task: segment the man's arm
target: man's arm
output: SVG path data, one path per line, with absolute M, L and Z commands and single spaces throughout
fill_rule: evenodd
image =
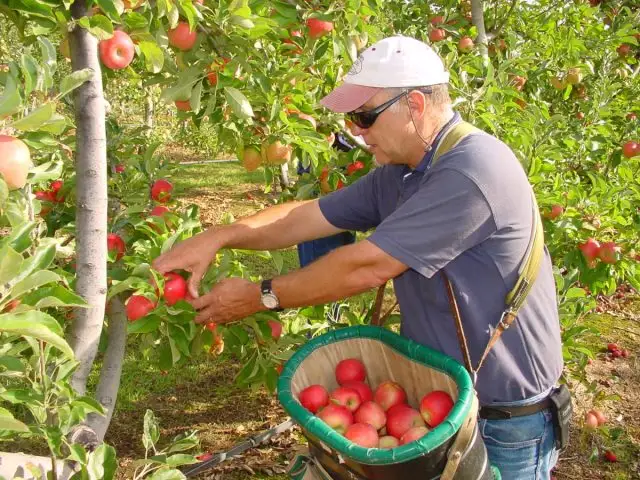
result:
M 289 202 L 265 209 L 251 216 L 237 221 L 232 224 L 215 227 L 213 235 L 220 248 L 233 248 L 253 250 L 275 250 L 289 247 L 303 242 L 333 235 L 345 231 L 335 227 L 327 221 L 321 211 L 317 199 L 301 202 Z
M 278 297 L 283 308 L 291 308 L 326 303 L 355 295 L 376 287 L 406 271 L 408 267 L 386 253 L 367 239 L 355 244 L 337 248 L 305 267 L 285 275 L 273 278 L 272 289 Z M 200 323 L 225 323 L 239 320 L 265 309 L 260 300 L 260 285 L 241 278 L 229 278 L 217 283 L 210 292 L 191 302 L 198 312 L 195 322 Z

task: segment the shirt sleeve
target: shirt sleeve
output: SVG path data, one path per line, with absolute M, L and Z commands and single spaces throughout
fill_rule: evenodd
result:
M 381 223 L 368 240 L 396 259 L 428 278 L 464 252 L 481 243 L 496 231 L 496 226 L 489 203 L 476 184 L 462 173 L 451 169 L 445 169 L 433 173 L 413 195 Z
M 326 196 L 320 198 L 319 203 L 320 208 L 327 221 L 336 227 L 347 230 L 366 231 L 371 229 L 380 224 L 379 200 L 377 193 L 377 186 L 380 169 L 374 169 L 366 175 L 347 187 L 337 190 Z

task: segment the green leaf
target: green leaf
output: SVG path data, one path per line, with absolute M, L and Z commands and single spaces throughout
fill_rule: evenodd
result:
M 120 18 L 120 13 L 122 10 L 122 4 L 120 1 L 120 6 L 121 8 L 119 13 L 113 0 L 96 0 L 97 3 L 101 10 L 114 22 L 119 23 L 121 19 Z
M 57 284 L 52 286 L 41 288 L 23 297 L 23 303 L 31 305 L 40 310 L 53 307 L 86 307 L 88 305 L 84 299 L 60 284 Z
M 86 69 L 75 71 L 65 77 L 62 81 L 60 85 L 60 91 L 58 95 L 60 97 L 64 96 L 78 87 L 90 79 L 94 73 L 93 69 L 87 68 Z
M 0 99 L 0 117 L 11 114 L 17 111 L 21 105 L 22 101 L 15 78 L 11 75 L 8 75 L 6 81 L 4 91 Z
M 0 288 L 1 288 L 10 281 L 17 277 L 24 259 L 20 254 L 8 246 L 5 246 L 0 249 Z
M 36 88 L 39 74 L 39 67 L 37 62 L 32 56 L 27 54 L 23 54 L 20 59 L 21 67 L 24 79 L 24 95 L 27 96 Z
M 71 402 L 71 407 L 81 406 L 86 412 L 90 412 L 97 413 L 104 415 L 106 412 L 103 406 L 99 402 L 92 398 L 87 396 L 83 396 L 77 398 Z
M 103 15 L 95 15 L 89 18 L 85 16 L 78 20 L 78 24 L 82 27 L 86 29 L 99 40 L 106 40 L 112 37 L 114 31 L 112 22 L 108 18 Z
M 34 254 L 25 260 L 17 277 L 16 282 L 18 282 L 26 278 L 34 271 L 47 269 L 51 264 L 55 257 L 56 249 L 55 245 L 46 245 L 38 248 Z
M 128 30 L 130 31 L 135 30 L 147 30 L 149 26 L 149 22 L 146 17 L 139 13 L 135 12 L 131 12 L 126 15 L 124 20 Z
M 158 423 L 152 410 L 147 409 L 145 413 L 143 427 L 143 436 L 142 440 L 146 450 L 148 450 L 158 442 L 160 436 Z
M 36 130 L 43 124 L 49 120 L 55 112 L 55 105 L 51 102 L 43 105 L 37 108 L 21 119 L 15 122 L 11 126 L 14 128 L 25 131 L 31 131 Z
M 167 458 L 166 461 L 167 465 L 172 466 L 177 466 L 198 463 L 198 460 L 191 455 L 183 454 L 176 454 Z
M 145 66 L 147 70 L 152 73 L 158 73 L 162 71 L 164 64 L 164 55 L 162 50 L 158 44 L 152 41 L 141 41 L 138 45 L 145 59 Z
M 187 478 L 183 473 L 174 469 L 169 470 L 159 470 L 154 473 L 148 480 L 182 480 Z
M 12 414 L 7 410 L 3 408 L 0 408 L 0 431 L 9 431 L 22 432 L 26 433 L 30 431 L 27 425 L 20 421 L 14 418 Z
M 0 356 L 0 366 L 5 367 L 8 371 L 15 372 L 25 372 L 26 368 L 20 358 L 11 356 Z
M 70 452 L 69 457 L 74 460 L 82 464 L 86 464 L 87 460 L 87 453 L 83 447 L 79 444 L 71 444 L 69 447 Z
M 190 102 L 191 107 L 194 112 L 197 113 L 199 112 L 201 103 L 201 99 L 203 84 L 202 80 L 196 84 L 191 93 Z
M 34 16 L 47 19 L 48 20 L 55 21 L 55 16 L 52 9 L 43 2 L 35 0 L 13 0 L 9 2 L 12 9 L 27 14 L 27 16 Z
M 127 326 L 127 334 L 135 334 L 150 333 L 156 331 L 160 327 L 161 321 L 157 316 L 153 315 L 147 315 L 147 316 L 133 322 L 129 322 Z
M 18 298 L 29 291 L 47 284 L 59 281 L 62 278 L 54 272 L 47 270 L 40 270 L 32 274 L 20 281 L 11 289 L 10 296 L 12 298 Z
M 51 42 L 45 37 L 39 35 L 38 40 L 40 47 L 43 62 L 46 67 L 44 73 L 45 77 L 45 88 L 49 88 L 53 85 L 52 76 L 57 69 L 57 56 L 56 49 Z
M 12 229 L 8 236 L 2 239 L 0 246 L 7 245 L 20 254 L 32 245 L 31 233 L 37 224 L 36 222 L 26 222 Z
M 37 311 L 30 311 L 28 312 L 12 314 L 0 314 L 0 331 L 30 337 L 47 342 L 58 349 L 69 358 L 74 358 L 74 354 L 72 350 L 65 340 L 54 332 L 51 327 L 54 324 L 58 326 L 57 330 L 61 330 L 55 319 L 43 312 Z
M 255 116 L 253 111 L 250 103 L 246 96 L 236 89 L 232 87 L 225 87 L 224 91 L 226 99 L 233 109 L 236 115 L 243 119 L 249 118 Z
M 115 478 L 115 474 L 117 467 L 116 452 L 114 448 L 108 445 L 103 443 L 94 451 L 89 454 L 89 458 L 87 464 L 87 469 L 91 480 L 111 480 Z
M 9 194 L 9 190 L 7 185 L 1 175 L 0 178 L 0 212 L 8 198 Z M 1 242 L 0 245 L 2 245 Z
M 47 121 L 40 126 L 39 130 L 58 136 L 62 134 L 65 130 L 67 126 L 67 119 L 62 115 L 56 113 Z
M 30 175 L 29 180 L 33 183 L 41 183 L 46 181 L 60 178 L 62 174 L 63 164 L 61 161 L 51 161 L 39 165 L 35 167 L 30 170 Z

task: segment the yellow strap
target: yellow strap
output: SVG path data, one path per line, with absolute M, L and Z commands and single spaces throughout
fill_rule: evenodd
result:
M 519 276 L 513 289 L 507 294 L 505 302 L 506 306 L 505 312 L 511 312 L 515 316 L 523 304 L 537 276 L 544 251 L 544 232 L 539 210 L 533 189 L 531 189 L 532 204 L 534 219 L 533 226 L 527 250 L 519 271 Z M 452 149 L 468 135 L 481 130 L 467 122 L 462 121 L 448 128 L 438 145 L 432 161 L 434 165 L 440 157 Z

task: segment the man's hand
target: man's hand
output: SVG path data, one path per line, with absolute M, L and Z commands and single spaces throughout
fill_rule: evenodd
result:
M 208 230 L 175 245 L 172 249 L 156 258 L 152 263 L 153 268 L 163 274 L 175 270 L 182 269 L 191 273 L 188 283 L 189 293 L 195 298 L 199 298 L 199 285 L 210 263 L 215 257 L 217 252 L 221 247 L 215 238 L 215 230 Z
M 199 324 L 213 322 L 217 324 L 227 323 L 243 319 L 253 314 L 267 309 L 261 303 L 260 285 L 238 277 L 225 279 L 219 282 L 205 295 L 190 301 L 191 305 L 198 311 L 195 322 Z

